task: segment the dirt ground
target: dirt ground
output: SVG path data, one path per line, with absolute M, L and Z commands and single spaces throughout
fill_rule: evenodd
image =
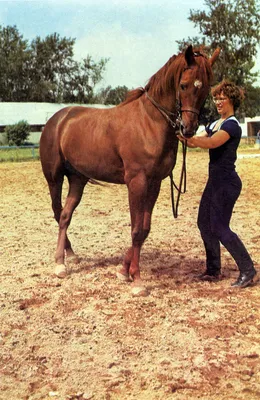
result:
M 67 400 L 129 400 L 208 399 L 217 400 L 260 399 L 260 284 L 241 290 L 231 289 L 230 285 L 239 274 L 231 257 L 222 247 L 223 279 L 218 283 L 199 282 L 195 276 L 204 270 L 204 251 L 196 223 L 199 200 L 206 181 L 208 158 L 207 152 L 189 152 L 187 164 L 188 172 L 187 193 L 181 197 L 178 219 L 172 217 L 169 179 L 165 180 L 154 212 L 151 232 L 142 250 L 141 273 L 150 294 L 146 297 L 132 297 L 129 283 L 123 283 L 116 279 L 116 270 L 121 265 L 124 252 L 130 244 L 130 229 L 126 187 L 111 185 L 104 187 L 88 186 L 81 203 L 74 215 L 69 232 L 74 249 L 81 258 L 80 265 L 69 265 L 70 273 L 63 281 L 54 276 L 54 254 L 57 237 L 57 226 L 53 218 L 47 186 L 42 174 L 40 162 L 4 163 L 0 165 L 1 202 L 0 243 L 0 400 Z M 252 157 L 256 150 L 241 152 L 236 166 L 243 182 L 243 191 L 235 207 L 232 226 L 243 240 L 254 260 L 260 276 L 260 194 L 260 157 Z M 181 157 L 173 174 L 178 182 Z

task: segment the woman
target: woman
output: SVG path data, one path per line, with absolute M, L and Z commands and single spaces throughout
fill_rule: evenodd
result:
M 235 169 L 235 163 L 237 156 L 237 150 L 240 140 L 242 131 L 237 120 L 234 115 L 235 110 L 238 108 L 244 96 L 240 88 L 228 81 L 223 81 L 211 90 L 220 118 L 211 124 L 199 135 L 186 140 L 188 147 L 199 147 L 205 149 L 209 149 L 209 177 L 201 199 L 198 216 L 198 225 L 204 244 L 206 252 L 206 271 L 198 277 L 203 280 L 216 280 L 220 278 L 221 267 L 220 246 L 220 242 L 224 245 L 236 262 L 240 272 L 237 280 L 230 286 L 242 288 L 251 284 L 256 274 L 253 262 L 244 245 L 237 235 L 231 230 L 229 225 L 235 203 L 240 194 L 242 186 L 241 181 Z M 179 139 L 183 141 L 182 137 L 178 136 Z

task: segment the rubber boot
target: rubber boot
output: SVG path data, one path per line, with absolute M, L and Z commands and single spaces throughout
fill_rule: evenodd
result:
M 237 235 L 230 241 L 225 243 L 224 245 L 234 259 L 239 269 L 240 273 L 238 279 L 230 286 L 235 287 L 244 288 L 251 284 L 256 274 L 256 271 L 254 267 L 253 262 L 249 254 L 244 245 Z

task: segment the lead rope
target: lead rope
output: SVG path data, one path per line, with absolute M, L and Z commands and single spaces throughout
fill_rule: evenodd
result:
M 178 217 L 178 209 L 180 197 L 180 195 L 185 193 L 186 191 L 187 180 L 186 163 L 187 144 L 186 140 L 184 144 L 182 141 L 182 153 L 183 157 L 182 164 L 179 187 L 176 185 L 173 179 L 173 175 L 172 170 L 169 176 L 170 176 L 171 187 L 171 191 L 172 211 L 175 219 L 176 218 Z M 177 195 L 176 204 L 175 206 L 174 199 L 174 188 L 177 190 Z

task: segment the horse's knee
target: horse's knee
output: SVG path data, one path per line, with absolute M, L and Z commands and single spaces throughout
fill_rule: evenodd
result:
M 62 210 L 59 208 L 53 208 L 54 216 L 55 220 L 59 223 Z
M 132 233 L 132 241 L 134 245 L 141 245 L 147 237 L 149 233 L 149 229 L 142 229 L 140 230 L 134 230 Z
M 68 213 L 63 211 L 60 216 L 59 223 L 59 228 L 61 229 L 66 228 L 69 224 L 71 219 L 71 215 Z

